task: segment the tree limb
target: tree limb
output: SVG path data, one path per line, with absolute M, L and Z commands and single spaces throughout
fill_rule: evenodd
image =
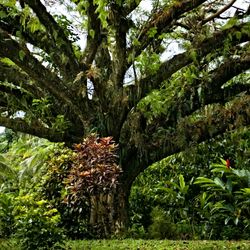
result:
M 85 120 L 79 107 L 78 107 L 71 101 L 73 100 L 64 93 L 68 92 L 66 87 L 63 85 L 58 77 L 42 65 L 40 63 L 37 59 L 32 56 L 26 47 L 20 47 L 20 44 L 11 38 L 7 33 L 0 29 L 0 45 L 2 49 L 0 52 L 0 56 L 4 57 L 6 56 L 27 73 L 30 77 L 34 79 L 44 91 L 48 91 L 60 102 L 66 103 L 79 118 L 81 120 L 82 124 L 86 125 L 86 120 Z
M 123 6 L 123 11 L 122 9 L 123 16 L 127 16 L 128 15 L 134 10 L 138 7 L 141 2 L 141 0 L 137 1 L 139 0 L 132 0 L 134 1 L 129 1 L 129 3 L 127 5 Z
M 208 22 L 214 19 L 219 16 L 233 5 L 236 1 L 237 0 L 231 0 L 229 3 L 215 13 L 202 20 L 201 23 L 203 25 Z
M 164 120 L 165 126 L 174 127 L 178 122 L 178 120 L 189 115 L 205 106 L 206 105 L 214 103 L 221 103 L 223 104 L 235 97 L 235 95 L 239 94 L 244 91 L 250 93 L 249 84 L 243 84 L 235 85 L 228 87 L 222 88 L 223 84 L 224 84 L 234 77 L 244 72 L 250 68 L 250 52 L 243 54 L 241 58 L 231 58 L 229 59 L 214 70 L 204 79 L 195 79 L 192 84 L 183 84 L 184 93 L 181 96 L 178 89 L 178 93 L 173 94 L 172 100 L 168 104 L 169 109 L 164 112 L 168 115 L 161 114 L 157 120 Z
M 125 15 L 124 17 L 122 14 L 122 7 L 117 4 L 113 3 L 110 8 L 111 8 L 110 13 L 110 21 L 115 31 L 115 38 L 116 42 L 115 45 L 115 49 L 113 57 L 112 64 L 113 69 L 111 78 L 113 78 L 113 81 L 117 88 L 118 87 L 122 87 L 123 83 L 124 76 L 126 72 L 127 69 L 126 40 L 127 31 L 129 30 L 129 22 Z
M 144 78 L 139 81 L 139 85 L 141 89 L 138 97 L 133 99 L 138 101 L 142 98 L 146 96 L 152 90 L 160 87 L 162 82 L 166 79 L 169 79 L 171 76 L 173 74 L 182 68 L 193 62 L 193 59 L 190 50 L 177 55 L 172 58 L 162 63 L 158 70 L 154 75 L 150 75 Z M 237 32 L 241 32 L 244 27 L 248 27 L 249 23 L 246 23 L 224 30 L 214 33 L 212 37 L 207 38 L 198 44 L 194 44 L 192 50 L 196 55 L 196 59 L 199 61 L 203 57 L 215 50 L 223 46 L 226 39 L 231 35 L 231 44 L 234 45 L 239 44 L 243 42 L 249 41 L 250 37 L 250 34 L 242 33 L 240 40 L 237 36 Z M 131 86 L 132 90 L 136 86 Z M 133 93 L 139 93 L 134 91 Z
M 6 17 L 1 19 L 0 22 L 0 28 L 7 32 L 9 34 L 13 36 L 17 36 L 17 34 L 20 34 L 22 40 L 23 39 L 29 43 L 40 49 L 47 53 L 52 61 L 53 65 L 57 69 L 59 70 L 61 75 L 65 78 L 69 78 L 69 76 L 72 78 L 71 74 L 69 74 L 69 67 L 63 61 L 61 57 L 62 51 L 60 47 L 56 45 L 55 41 L 49 37 L 47 33 L 42 31 L 43 30 L 36 30 L 35 32 L 31 32 L 28 27 L 25 27 L 25 28 L 20 25 L 21 21 L 21 13 L 17 14 L 13 17 L 7 15 L 8 11 L 0 5 L 1 6 L 1 10 L 6 13 Z
M 53 142 L 61 142 L 68 141 L 68 143 L 72 142 L 72 135 L 65 133 L 58 132 L 53 129 L 44 127 L 44 126 L 37 121 L 35 122 L 28 123 L 24 120 L 21 118 L 13 118 L 1 117 L 0 115 L 0 125 L 20 132 L 25 133 L 43 138 L 47 138 L 49 140 Z M 78 140 L 79 142 L 80 138 L 77 138 Z
M 187 12 L 197 7 L 206 1 L 207 0 L 182 0 L 175 3 L 174 3 L 172 7 L 166 7 L 165 9 L 161 10 L 154 14 L 151 20 L 147 23 L 138 36 L 137 40 L 139 45 L 134 46 L 130 48 L 129 53 L 133 53 L 134 57 L 137 57 L 150 43 L 152 41 L 155 39 L 155 36 L 150 38 L 149 33 L 150 29 L 155 28 L 156 28 L 157 32 L 156 35 L 160 35 L 163 31 L 165 32 L 170 29 L 173 25 L 173 21 L 177 21 L 178 18 Z
M 94 5 L 93 0 L 90 1 L 89 2 L 88 0 L 89 4 L 87 11 L 88 21 L 88 27 L 87 44 L 84 52 L 84 56 L 83 61 L 85 66 L 85 70 L 89 69 L 95 57 L 98 48 L 101 43 L 102 39 L 101 29 L 101 25 L 100 21 L 96 12 L 96 5 Z
M 60 49 L 61 50 L 61 54 L 64 53 L 69 59 L 66 67 L 71 73 L 71 74 L 75 75 L 80 71 L 79 69 L 79 65 L 74 53 L 72 46 L 72 44 L 66 36 L 63 29 L 60 27 L 54 19 L 53 16 L 48 13 L 45 6 L 39 1 L 41 0 L 23 0 L 23 2 L 27 4 L 29 7 L 33 9 L 40 21 L 48 31 L 51 37 L 56 44 Z
M 1 62 L 0 63 L 0 81 L 2 81 L 2 82 L 6 81 L 28 92 L 37 98 L 44 97 L 44 94 L 41 89 L 39 89 L 36 85 L 31 83 L 30 80 L 26 74 L 21 72 L 17 68 L 13 67 L 10 67 Z
M 217 135 L 227 132 L 240 127 L 250 125 L 250 95 L 237 98 L 229 105 L 225 106 L 221 106 L 217 108 L 210 114 L 203 118 L 192 123 L 188 118 L 184 118 L 177 126 L 175 131 L 169 134 L 168 132 L 161 142 L 152 142 L 157 144 L 158 152 L 159 155 L 151 158 L 150 162 L 154 162 L 163 158 L 169 155 L 179 152 L 184 149 L 193 144 L 196 144 L 214 137 Z
M 119 153 L 123 156 L 122 161 L 123 165 L 128 167 L 124 169 L 125 175 L 130 176 L 126 179 L 129 186 L 138 175 L 142 171 L 152 164 L 169 156 L 182 151 L 197 144 L 215 137 L 218 135 L 234 130 L 243 126 L 250 126 L 250 94 L 236 99 L 229 105 L 215 108 L 212 113 L 194 121 L 190 120 L 188 117 L 181 120 L 175 128 L 164 128 L 157 124 L 151 125 L 151 127 L 145 127 L 142 123 L 142 115 L 136 111 L 132 113 L 123 128 L 122 132 L 119 145 L 127 150 Z M 130 130 L 132 126 L 134 130 Z

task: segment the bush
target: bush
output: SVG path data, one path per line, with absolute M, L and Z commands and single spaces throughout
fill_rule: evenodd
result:
M 222 160 L 222 164 L 212 164 L 211 166 L 212 178 L 202 177 L 198 177 L 194 183 L 205 189 L 204 193 L 209 194 L 210 200 L 210 206 L 206 208 L 211 211 L 204 216 L 204 217 L 211 226 L 217 235 L 216 238 L 229 240 L 234 239 L 240 239 L 244 238 L 243 232 L 250 227 L 250 222 L 249 218 L 250 214 L 249 206 L 250 184 L 250 171 L 246 169 L 236 169 L 226 165 L 226 161 Z
M 165 213 L 165 211 L 158 207 L 154 207 L 151 213 L 152 220 L 152 224 L 148 227 L 149 238 L 158 239 L 172 239 L 176 237 L 176 229 L 175 224 L 171 222 L 171 218 Z
M 0 193 L 0 238 L 6 238 L 10 237 L 13 232 L 14 228 L 14 223 L 13 208 L 14 210 L 13 201 L 13 196 L 9 194 L 2 193 L 1 195 Z
M 140 239 L 144 239 L 147 238 L 147 235 L 143 226 L 139 224 L 133 224 L 128 230 L 126 236 L 126 238 Z
M 63 248 L 58 246 L 61 244 L 64 238 L 63 230 L 58 227 L 58 223 L 60 222 L 60 215 L 56 209 L 51 209 L 47 201 L 43 200 L 35 202 L 31 195 L 28 195 L 16 198 L 15 216 L 16 226 L 16 232 L 15 236 L 18 240 L 22 248 L 27 250 L 42 249 L 50 249 L 54 247 L 57 242 L 57 249 L 61 249 Z

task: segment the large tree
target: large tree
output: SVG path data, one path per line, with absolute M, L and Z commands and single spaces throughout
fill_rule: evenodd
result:
M 137 0 L 114 1 L 98 0 L 45 1 L 35 0 L 0 0 L 0 125 L 22 132 L 45 138 L 55 142 L 65 142 L 69 145 L 79 142 L 92 131 L 96 131 L 100 136 L 112 136 L 119 145 L 119 164 L 122 169 L 119 179 L 120 185 L 116 195 L 115 227 L 124 227 L 128 197 L 132 183 L 139 174 L 152 163 L 201 142 L 250 123 L 250 106 L 249 83 L 250 52 L 249 48 L 250 28 L 249 16 L 250 12 L 249 1 L 223 0 L 219 1 L 205 0 L 152 0 L 150 11 L 143 10 L 143 1 Z M 168 53 L 173 44 L 180 47 L 170 58 Z M 56 13 L 56 9 L 60 10 L 63 6 L 68 8 L 67 16 Z

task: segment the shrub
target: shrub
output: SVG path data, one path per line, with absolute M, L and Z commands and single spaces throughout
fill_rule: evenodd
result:
M 160 239 L 171 239 L 175 238 L 176 234 L 176 228 L 174 224 L 174 223 L 171 222 L 171 218 L 167 215 L 165 211 L 158 207 L 153 208 L 153 209 L 151 213 L 152 223 L 149 227 L 148 231 L 149 235 L 149 238 Z
M 250 214 L 249 204 L 250 186 L 250 171 L 246 169 L 236 169 L 231 167 L 226 164 L 226 161 L 222 160 L 222 164 L 212 164 L 211 167 L 212 178 L 202 177 L 198 177 L 194 183 L 197 184 L 204 188 L 206 193 L 208 193 L 212 199 L 212 201 L 208 207 L 210 209 L 210 213 L 204 213 L 206 219 L 213 229 L 215 227 L 215 232 L 219 233 L 219 238 L 231 240 L 232 239 L 239 239 L 244 238 L 243 232 L 250 227 L 250 222 L 249 218 Z M 216 227 L 216 223 L 220 225 L 220 227 Z
M 9 194 L 2 193 L 1 195 L 0 193 L 0 238 L 8 238 L 13 233 L 14 227 L 14 223 L 13 208 L 14 210 L 13 201 L 13 196 Z
M 56 243 L 62 243 L 64 237 L 63 230 L 58 227 L 58 223 L 60 222 L 60 215 L 56 209 L 51 209 L 47 201 L 43 200 L 39 201 L 34 201 L 33 196 L 27 195 L 16 198 L 15 216 L 16 226 L 16 233 L 15 235 L 19 242 L 22 248 L 27 250 L 40 249 L 50 249 L 54 247 Z M 57 249 L 62 249 L 58 244 Z

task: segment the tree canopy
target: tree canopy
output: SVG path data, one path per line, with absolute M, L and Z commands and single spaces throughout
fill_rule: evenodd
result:
M 249 44 L 250 32 L 249 16 L 250 12 L 249 2 L 245 0 L 218 1 L 202 0 L 156 0 L 148 2 L 150 9 L 143 9 L 143 1 L 137 0 L 115 1 L 97 0 L 82 1 L 78 0 L 59 1 L 39 0 L 0 0 L 0 125 L 18 131 L 45 138 L 55 142 L 65 142 L 69 145 L 79 142 L 91 132 L 96 132 L 101 136 L 112 136 L 119 145 L 119 164 L 122 169 L 121 180 L 124 189 L 128 191 L 137 175 L 151 164 L 163 158 L 221 134 L 250 124 L 249 74 L 250 58 Z M 177 51 L 173 55 L 170 50 L 173 44 Z M 66 14 L 54 11 L 66 9 Z

